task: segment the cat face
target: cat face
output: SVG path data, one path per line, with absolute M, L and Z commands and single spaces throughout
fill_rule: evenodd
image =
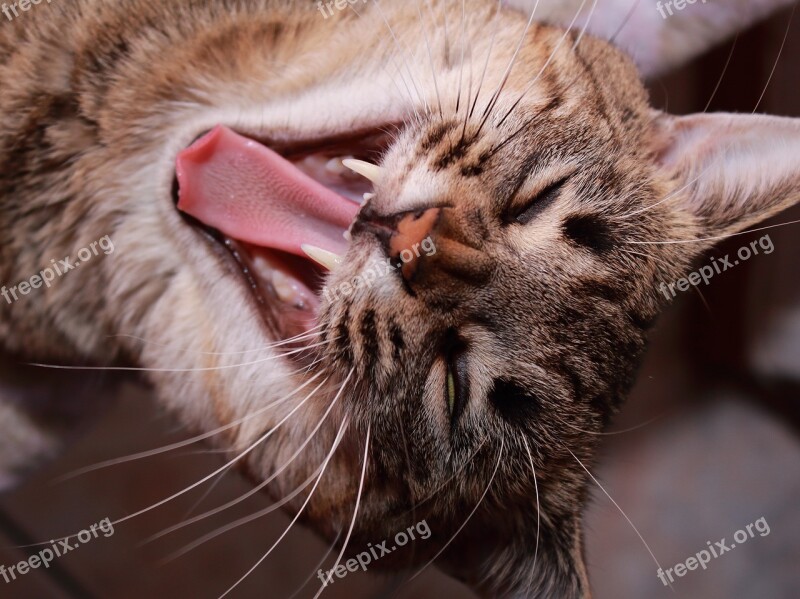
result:
M 381 476 L 382 506 L 372 510 L 377 520 L 397 528 L 415 505 L 450 538 L 483 497 L 484 504 L 460 535 L 500 548 L 516 544 L 523 555 L 537 543 L 536 512 L 541 509 L 539 540 L 555 568 L 560 550 L 568 563 L 579 563 L 577 508 L 583 501 L 586 474 L 577 458 L 590 461 L 597 437 L 625 395 L 659 306 L 656 283 L 686 258 L 659 247 L 646 262 L 630 252 L 628 242 L 651 239 L 654 230 L 680 236 L 676 214 L 657 206 L 636 217 L 633 213 L 654 205 L 664 184 L 655 166 L 649 135 L 652 115 L 635 72 L 622 56 L 593 40 L 585 40 L 578 50 L 556 55 L 553 75 L 531 93 L 529 74 L 542 64 L 538 48 L 523 48 L 517 67 L 495 104 L 471 110 L 471 96 L 456 111 L 457 95 L 446 93 L 447 114 L 439 114 L 435 103 L 426 116 L 408 123 L 368 175 L 375 187 L 349 230 L 353 242 L 328 279 L 321 312 L 324 365 L 348 378 L 345 407 L 372 436 L 370 463 Z M 468 579 L 484 567 L 462 556 L 456 571 Z M 550 48 L 564 35 L 562 31 L 539 29 L 536 38 Z M 578 589 L 580 573 L 565 574 Z M 600 72 L 616 74 L 613 81 L 603 81 Z

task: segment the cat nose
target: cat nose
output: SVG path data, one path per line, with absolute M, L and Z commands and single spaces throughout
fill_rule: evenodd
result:
M 385 216 L 367 208 L 360 214 L 353 231 L 368 230 L 376 236 L 382 244 L 386 254 L 399 269 L 404 280 L 409 283 L 414 279 L 421 259 L 435 251 L 432 235 L 441 217 L 441 208 L 426 208 L 398 213 Z
M 404 211 L 386 215 L 368 203 L 362 207 L 351 230 L 353 235 L 370 234 L 379 240 L 385 253 L 403 280 L 406 291 L 413 296 L 432 301 L 438 306 L 453 305 L 463 293 L 469 294 L 470 290 L 487 282 L 494 267 L 494 260 L 484 249 L 486 230 L 478 224 L 481 219 L 456 208 L 443 206 Z

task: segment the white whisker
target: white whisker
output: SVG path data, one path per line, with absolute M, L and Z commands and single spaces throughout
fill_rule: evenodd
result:
M 253 450 L 264 442 L 306 403 L 322 385 L 321 383 L 315 390 L 310 393 L 277 424 L 271 429 L 243 451 L 237 456 L 210 474 L 198 481 L 162 500 L 148 507 L 134 513 L 111 522 L 111 526 L 116 526 L 156 509 L 166 504 L 196 488 L 214 478 L 219 474 L 229 469 L 240 460 L 250 454 Z M 66 540 L 77 536 L 77 533 L 56 539 L 56 541 Z M 46 544 L 48 543 L 37 543 L 29 546 L 37 546 Z
M 753 110 L 750 114 L 756 113 L 766 93 L 784 50 L 789 33 L 793 17 L 797 8 L 797 4 L 795 4 L 785 30 L 783 39 L 776 58 L 774 62 L 767 81 L 759 98 Z M 623 216 L 630 217 L 645 212 L 667 201 L 692 185 L 705 175 L 711 168 L 714 164 L 713 162 L 704 169 L 692 180 L 680 188 L 670 193 L 663 199 L 653 204 Z M 724 154 L 735 144 L 732 140 L 726 147 Z M 706 241 L 704 240 L 691 240 L 694 241 Z M 637 242 L 641 244 L 647 242 Z M 724 235 L 722 238 L 728 237 Z
M 333 445 L 320 470 L 320 473 L 308 496 L 287 528 L 264 555 L 232 586 L 218 599 L 223 599 L 228 595 L 237 587 L 253 572 L 262 564 L 288 533 L 303 513 L 314 494 L 324 474 L 328 464 L 332 458 L 343 436 L 348 424 L 348 420 L 346 417 Z
M 420 20 L 425 41 L 431 69 L 434 86 L 436 94 L 440 118 L 443 117 L 443 111 L 440 93 L 433 56 L 427 29 L 424 25 L 424 19 L 419 4 L 419 0 L 415 0 L 417 3 L 417 9 Z M 430 4 L 430 0 L 426 0 L 432 17 L 433 15 L 433 11 Z
M 183 528 L 224 511 L 238 504 L 261 491 L 281 474 L 299 456 L 321 428 L 342 394 L 352 375 L 352 371 L 344 382 L 319 422 L 306 439 L 288 460 L 265 480 L 239 497 L 215 508 L 170 527 L 150 537 L 147 542 L 156 540 Z M 321 385 L 325 383 L 326 379 Z
M 527 35 L 533 22 L 536 11 L 541 0 L 537 0 L 532 10 L 528 21 L 515 50 L 508 64 L 500 83 L 490 98 L 484 111 L 482 120 L 479 126 L 478 131 L 482 129 L 507 82 L 514 65 L 521 50 Z
M 315 578 L 317 577 L 317 571 L 321 569 L 327 559 L 334 550 L 341 536 L 341 531 L 339 531 L 334 539 L 333 543 L 328 548 L 324 556 L 314 568 L 311 573 L 294 593 L 287 597 L 286 599 L 293 599 L 302 592 L 305 587 Z
M 368 425 L 366 436 L 365 446 L 361 476 L 354 509 L 353 517 L 351 521 L 350 526 L 343 545 L 334 565 L 331 570 L 335 570 L 338 566 L 348 546 L 355 524 L 359 510 L 363 492 L 367 468 L 369 447 L 370 443 L 371 425 Z M 313 598 L 318 599 L 325 587 L 323 584 Z
M 761 231 L 794 224 L 800 223 L 800 219 L 787 222 L 771 225 L 729 234 L 711 237 L 685 240 L 650 241 L 629 241 L 624 243 L 631 245 L 665 245 L 691 243 L 699 243 L 711 241 L 717 241 L 733 237 Z
M 332 343 L 335 339 L 319 342 L 299 349 L 248 362 L 230 365 L 198 368 L 182 368 L 178 369 L 172 368 L 123 367 L 87 367 L 55 365 L 36 363 L 25 363 L 30 366 L 59 370 L 103 371 L 132 372 L 159 372 L 164 373 L 203 372 L 218 371 L 260 364 L 296 354 L 306 352 L 314 348 L 324 346 Z
M 518 99 L 512 106 L 502 119 L 499 121 L 498 126 L 501 126 L 517 107 L 525 96 L 533 87 L 550 64 L 561 46 L 571 32 L 577 19 L 587 0 L 582 0 L 581 4 L 578 8 L 571 22 L 563 34 L 540 70 L 534 78 L 523 91 Z M 598 0 L 594 0 L 591 11 L 586 23 L 578 36 L 571 49 L 574 52 L 585 34 L 595 10 Z
M 477 511 L 488 493 L 491 487 L 499 468 L 503 456 L 504 446 L 504 441 L 501 436 L 501 446 L 498 455 L 498 460 L 491 477 L 484 491 L 476 505 L 467 517 L 464 522 L 435 556 L 420 569 L 407 581 L 409 582 L 415 579 L 441 555 L 449 546 L 466 526 Z
M 531 451 L 527 440 L 523 435 L 522 439 L 525 446 L 529 461 L 532 470 L 535 489 L 537 513 L 537 528 L 535 550 L 533 562 L 531 569 L 531 582 L 528 588 L 532 585 L 535 573 L 535 568 L 538 556 L 541 524 L 541 509 L 539 495 L 538 485 L 535 468 Z
M 220 356 L 227 355 L 238 355 L 263 351 L 291 344 L 300 341 L 313 338 L 317 336 L 317 331 L 324 325 L 320 324 L 303 333 L 286 339 L 279 342 L 268 344 L 260 348 L 225 352 L 212 352 L 196 350 L 188 348 L 178 348 L 166 343 L 161 343 L 138 336 L 126 334 L 110 335 L 106 337 L 111 338 L 126 338 L 140 341 L 145 344 L 167 348 L 183 353 L 192 353 L 200 355 L 216 355 Z
M 419 100 L 425 107 L 426 111 L 430 112 L 427 100 L 420 91 L 412 72 L 407 59 L 406 51 L 399 41 L 385 14 L 382 9 L 378 0 L 374 0 L 374 4 L 381 15 L 396 46 L 399 52 L 408 74 L 409 78 Z
M 109 467 L 152 457 L 183 448 L 210 438 L 237 426 L 288 400 L 323 375 L 325 371 L 321 371 L 289 394 L 271 403 L 261 407 L 256 411 L 223 426 L 197 436 L 159 448 L 138 453 L 125 457 L 112 459 L 79 469 L 58 478 L 53 482 L 61 482 L 92 472 Z
M 662 569 L 658 561 L 650 547 L 637 528 L 624 511 L 603 486 L 573 452 L 568 447 L 564 446 L 564 448 L 569 453 L 591 478 L 620 512 L 640 539 L 649 553 L 655 563 L 659 569 Z M 669 588 L 672 588 L 671 583 Z
M 496 39 L 496 35 L 498 31 L 499 20 L 498 18 L 502 5 L 502 0 L 498 0 L 497 7 L 493 18 L 494 22 L 493 32 L 490 41 L 481 77 L 477 88 L 475 97 L 473 101 L 467 118 L 471 118 L 474 113 L 475 108 L 478 102 L 488 67 L 489 62 Z

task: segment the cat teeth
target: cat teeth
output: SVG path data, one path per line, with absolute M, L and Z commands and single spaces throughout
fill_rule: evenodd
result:
M 333 270 L 343 262 L 341 257 L 331 252 L 318 247 L 306 244 L 302 244 L 301 247 L 302 251 L 312 260 L 316 262 L 330 271 Z
M 375 193 L 364 193 L 363 195 L 363 199 L 365 202 L 370 200 L 374 198 L 375 197 Z
M 352 235 L 349 230 L 345 230 L 343 234 L 344 239 L 349 242 L 352 241 Z
M 269 281 L 271 278 L 273 273 L 273 269 L 266 259 L 259 255 L 255 255 L 251 261 L 252 269 L 261 279 Z
M 364 161 L 356 159 L 345 159 L 341 161 L 343 165 L 356 173 L 361 175 L 369 180 L 374 184 L 379 183 L 383 172 L 382 168 L 374 164 Z

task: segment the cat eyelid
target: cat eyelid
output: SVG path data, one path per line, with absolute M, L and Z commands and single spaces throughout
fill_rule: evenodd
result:
M 555 170 L 546 176 L 539 174 L 529 178 L 515 193 L 506 210 L 506 220 L 510 223 L 515 222 L 521 224 L 526 224 L 530 221 L 548 206 L 559 196 L 561 191 L 577 171 L 577 168 Z

